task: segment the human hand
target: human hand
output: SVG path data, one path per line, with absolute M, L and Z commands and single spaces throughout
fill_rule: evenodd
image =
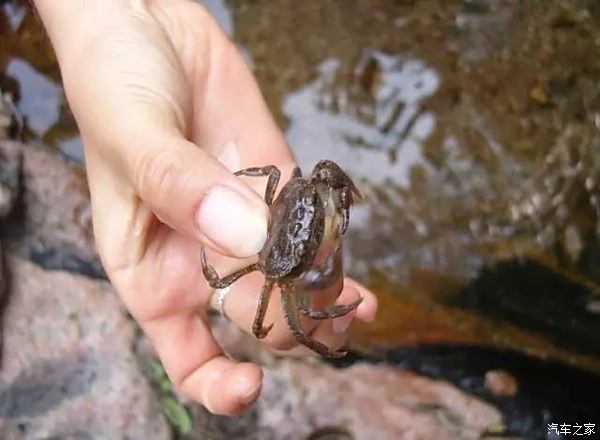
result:
M 229 360 L 213 338 L 206 321 L 205 306 L 214 305 L 213 293 L 203 276 L 198 254 L 201 246 L 209 248 L 208 259 L 221 275 L 243 266 L 263 246 L 266 236 L 268 211 L 259 194 L 264 192 L 264 179 L 238 179 L 230 171 L 252 166 L 277 165 L 282 171 L 282 182 L 288 179 L 295 161 L 267 108 L 251 74 L 237 50 L 199 3 L 189 0 L 87 0 L 35 0 L 57 53 L 67 95 L 84 141 L 96 241 L 107 274 L 132 315 L 148 335 L 175 386 L 217 414 L 236 414 L 258 398 L 262 376 L 258 365 Z M 352 315 L 325 322 L 305 321 L 304 328 L 312 337 L 335 349 L 345 344 L 345 331 L 353 316 L 366 320 L 373 319 L 377 305 L 373 295 L 355 282 L 347 282 L 342 292 L 332 290 L 321 297 L 330 302 L 348 303 L 363 295 L 364 301 Z M 250 332 L 262 281 L 260 274 L 251 274 L 233 285 L 225 306 L 228 317 L 241 328 Z M 276 324 L 264 342 L 271 348 L 291 350 L 298 344 L 286 328 L 277 294 L 273 295 L 266 322 Z

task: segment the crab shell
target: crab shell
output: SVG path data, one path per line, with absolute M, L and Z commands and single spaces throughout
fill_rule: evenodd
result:
M 333 258 L 337 254 L 341 254 L 340 250 L 341 246 L 340 217 L 336 204 L 336 194 L 337 190 L 323 183 L 315 183 L 300 177 L 294 177 L 286 184 L 271 207 L 268 240 L 259 254 L 259 261 L 267 278 L 278 279 L 284 278 L 293 279 L 301 275 L 311 284 L 318 275 L 309 271 L 312 267 L 331 264 L 337 259 L 341 264 L 341 258 Z

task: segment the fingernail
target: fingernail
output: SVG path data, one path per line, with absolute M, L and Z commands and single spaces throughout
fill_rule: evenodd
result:
M 359 305 L 357 310 L 357 314 L 360 318 L 362 321 L 367 322 L 369 323 L 374 321 L 376 317 L 377 310 L 376 306 L 370 309 L 366 309 L 369 311 L 365 312 L 364 310 L 364 306 L 362 309 L 361 307 L 364 303 L 360 305 Z
M 260 392 L 262 384 L 259 380 L 259 383 L 251 382 L 246 378 L 239 378 L 235 386 L 237 392 L 240 397 L 240 402 L 245 405 L 248 405 L 256 400 Z
M 256 196 L 255 200 L 243 195 L 234 188 L 224 185 L 216 185 L 207 192 L 202 201 L 197 214 L 197 222 L 201 231 L 214 242 L 238 257 L 247 257 L 258 253 L 263 246 L 267 237 L 267 228 L 268 214 L 265 204 Z
M 354 316 L 354 314 L 349 314 L 351 315 L 346 315 L 332 320 L 332 328 L 335 333 L 339 334 L 343 334 L 347 331 L 351 324 Z

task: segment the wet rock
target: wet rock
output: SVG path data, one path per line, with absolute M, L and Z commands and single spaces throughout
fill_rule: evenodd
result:
M 277 433 L 276 438 L 305 438 L 314 430 L 338 426 L 346 429 L 357 439 L 477 439 L 484 432 L 501 422 L 501 415 L 494 408 L 442 381 L 437 381 L 389 366 L 360 364 L 344 369 L 337 369 L 321 363 L 310 364 L 305 362 L 283 361 L 277 367 L 266 371 L 266 378 L 261 403 L 260 423 L 272 427 Z
M 15 138 L 19 136 L 22 129 L 23 121 L 13 101 L 13 96 L 10 92 L 4 91 L 0 86 L 0 139 L 5 139 L 11 137 Z
M 10 236 L 19 238 L 11 241 L 12 248 L 23 257 L 32 260 L 46 268 L 68 270 L 94 277 L 105 277 L 97 254 L 93 234 L 90 200 L 85 173 L 80 166 L 67 162 L 57 153 L 41 145 L 28 145 L 24 150 L 22 173 L 23 186 L 22 199 L 24 210 L 22 216 L 13 220 Z
M 347 368 L 335 368 L 317 359 L 307 360 L 277 359 L 263 351 L 259 356 L 266 365 L 263 390 L 261 396 L 252 410 L 240 417 L 233 419 L 212 416 L 195 404 L 191 409 L 194 420 L 193 434 L 185 438 L 196 439 L 206 438 L 221 439 L 240 438 L 261 440 L 322 438 L 326 435 L 338 435 L 333 438 L 376 439 L 454 439 L 478 439 L 485 432 L 503 423 L 499 412 L 491 406 L 443 381 L 435 380 L 387 365 L 378 365 L 361 362 Z M 242 334 L 227 328 L 227 324 L 219 323 L 215 331 L 217 337 L 237 359 L 255 359 L 256 350 Z
M 479 439 L 483 433 L 502 425 L 500 413 L 492 407 L 444 382 L 434 380 L 389 366 L 358 364 L 346 369 L 337 369 L 319 361 L 311 362 L 288 359 L 276 362 L 266 369 L 262 395 L 252 410 L 234 419 L 212 416 L 199 406 L 193 406 L 194 430 L 189 439 L 211 438 L 216 439 L 245 438 L 266 440 L 319 438 L 327 433 L 347 436 L 334 438 L 352 438 L 357 440 L 380 439 L 443 440 Z
M 48 272 L 29 262 L 11 256 L 8 261 L 11 277 L 11 296 L 4 315 L 4 345 L 0 375 L 0 432 L 5 438 L 26 439 L 57 438 L 114 439 L 123 438 L 158 440 L 171 438 L 169 428 L 161 413 L 155 396 L 139 369 L 132 348 L 135 336 L 135 325 L 129 320 L 116 296 L 111 294 L 108 284 L 61 272 Z
M 586 305 L 593 297 L 592 285 L 573 278 L 567 273 L 561 273 L 534 260 L 526 259 L 513 259 L 499 262 L 493 266 L 485 267 L 472 281 L 466 289 L 460 302 L 468 308 L 497 319 L 504 319 L 524 330 L 547 335 L 556 346 L 598 357 L 600 353 L 600 323 L 597 318 L 586 310 Z M 594 370 L 599 370 L 595 364 Z
M 490 370 L 485 374 L 484 383 L 485 388 L 490 391 L 493 395 L 501 397 L 514 396 L 518 391 L 518 383 L 515 377 L 506 371 L 502 370 Z
M 4 138 L 8 137 L 8 133 L 12 122 L 12 116 L 6 104 L 2 90 L 0 90 L 0 138 Z
M 0 362 L 4 338 L 3 333 L 3 329 L 2 320 L 4 309 L 6 302 L 9 280 L 5 265 L 4 248 L 3 244 L 0 240 Z M 0 428 L 0 434 L 1 432 L 1 426 Z M 2 435 L 0 438 L 4 438 Z
M 20 174 L 23 152 L 23 143 L 7 140 L 0 140 L 0 218 L 4 218 L 8 216 L 13 209 L 20 192 Z

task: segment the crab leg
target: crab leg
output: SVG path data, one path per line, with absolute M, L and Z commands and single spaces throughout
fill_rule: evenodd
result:
M 265 327 L 263 324 L 266 314 L 270 297 L 271 292 L 273 287 L 274 281 L 266 279 L 261 291 L 258 303 L 257 310 L 253 324 L 252 330 L 254 335 L 259 339 L 265 338 L 273 326 L 273 324 Z
M 340 229 L 342 235 L 346 232 L 349 222 L 349 214 L 350 208 L 353 203 L 353 195 L 351 187 L 345 187 L 340 190 L 338 197 L 338 201 L 339 205 L 338 212 L 341 217 L 341 222 Z
M 341 245 L 337 245 L 339 246 L 327 256 L 323 262 L 316 264 L 296 279 L 295 284 L 296 288 L 302 291 L 326 290 L 343 277 L 343 265 L 341 249 Z
M 304 331 L 301 326 L 298 311 L 298 305 L 296 300 L 294 288 L 292 283 L 280 283 L 283 312 L 289 328 L 294 337 L 301 343 L 322 356 L 326 357 L 337 358 L 345 356 L 347 352 L 341 351 L 332 351 L 325 345 L 309 337 Z
M 209 285 L 213 288 L 218 289 L 222 289 L 232 284 L 243 276 L 255 271 L 260 270 L 260 267 L 258 263 L 254 263 L 231 274 L 222 278 L 221 279 L 215 269 L 207 263 L 206 255 L 203 247 L 200 252 L 201 256 L 201 261 L 203 273 Z
M 358 305 L 362 302 L 363 298 L 361 297 L 349 304 L 335 305 L 330 307 L 319 309 L 313 309 L 306 306 L 306 304 L 301 304 L 299 307 L 300 312 L 305 315 L 312 319 L 320 320 L 339 317 L 345 315 L 358 307 Z
M 274 198 L 275 193 L 280 177 L 280 172 L 278 168 L 274 166 L 270 165 L 271 166 L 257 167 L 253 167 L 241 170 L 234 173 L 236 176 L 243 175 L 247 176 L 256 177 L 268 176 L 268 181 L 266 187 L 265 194 L 264 198 L 267 205 L 271 205 Z
M 318 163 L 313 170 L 312 177 L 313 182 L 322 184 L 329 188 L 333 188 L 337 193 L 337 207 L 338 213 L 341 217 L 340 231 L 343 235 L 348 227 L 349 219 L 350 206 L 354 203 L 354 198 L 363 198 L 361 193 L 350 178 L 338 165 L 331 161 L 327 160 L 323 160 Z

